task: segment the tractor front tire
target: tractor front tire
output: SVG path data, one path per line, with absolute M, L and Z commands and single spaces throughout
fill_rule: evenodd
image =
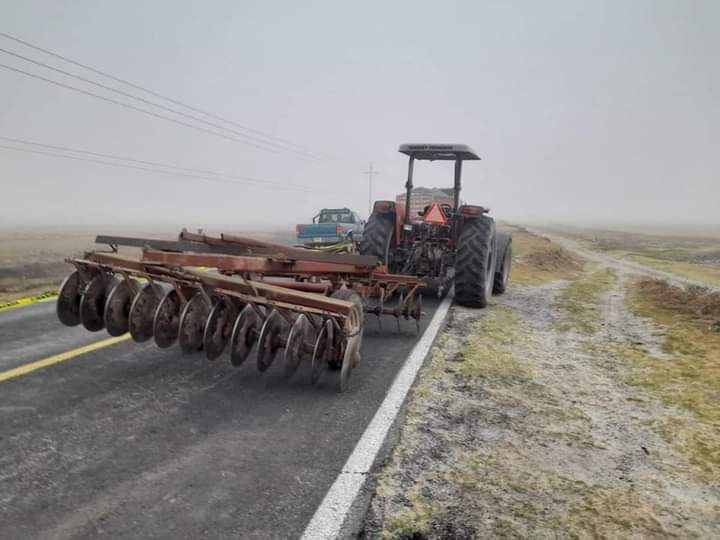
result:
M 377 257 L 382 264 L 388 265 L 391 258 L 390 250 L 392 249 L 395 225 L 394 214 L 381 214 L 373 213 L 368 219 L 363 231 L 359 249 L 361 255 L 368 255 Z
M 476 308 L 482 308 L 486 307 L 492 292 L 494 281 L 496 237 L 495 222 L 490 217 L 482 216 L 478 218 L 464 220 L 458 241 L 455 266 L 455 299 L 461 306 Z
M 497 232 L 497 258 L 495 268 L 493 294 L 500 295 L 506 292 L 512 264 L 512 238 L 509 234 Z

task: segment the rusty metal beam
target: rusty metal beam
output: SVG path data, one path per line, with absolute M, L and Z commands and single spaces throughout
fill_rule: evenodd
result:
M 352 302 L 337 299 L 310 292 L 299 291 L 258 281 L 244 280 L 237 277 L 185 269 L 183 273 L 194 277 L 206 285 L 222 289 L 233 290 L 247 294 L 255 294 L 269 299 L 323 310 L 348 316 L 353 308 Z
M 276 259 L 285 259 L 371 266 L 376 266 L 378 262 L 377 257 L 343 254 L 321 253 L 303 249 L 251 240 L 231 235 L 224 235 L 220 238 L 192 233 L 182 232 L 178 241 L 172 241 L 146 238 L 100 235 L 96 236 L 95 243 L 100 244 L 153 249 L 157 250 L 175 252 L 216 253 L 229 255 L 269 257 Z
M 353 306 L 352 302 L 337 299 L 312 292 L 306 292 L 272 284 L 214 273 L 198 271 L 184 268 L 170 269 L 160 265 L 107 252 L 92 252 L 86 255 L 86 261 L 76 259 L 68 261 L 78 263 L 91 262 L 106 266 L 110 269 L 115 268 L 134 272 L 140 275 L 148 275 L 156 279 L 170 282 L 197 283 L 254 297 L 261 297 L 268 300 L 320 310 L 338 315 L 347 316 L 351 311 Z
M 146 249 L 142 256 L 142 262 L 170 266 L 180 267 L 189 266 L 198 267 L 202 266 L 216 268 L 222 271 L 241 273 L 281 274 L 292 275 L 323 275 L 334 274 L 364 276 L 369 276 L 373 267 L 315 261 L 289 260 L 276 260 L 264 257 L 242 256 L 219 254 L 183 252 L 182 253 L 159 251 Z

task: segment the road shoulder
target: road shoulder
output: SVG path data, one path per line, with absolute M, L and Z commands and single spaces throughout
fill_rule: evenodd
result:
M 703 362 L 691 367 L 668 344 L 669 331 L 662 318 L 636 307 L 634 276 L 624 270 L 586 262 L 581 271 L 559 272 L 564 278 L 514 286 L 488 309 L 480 312 L 454 307 L 409 405 L 399 442 L 381 473 L 361 538 L 585 537 L 589 536 L 712 537 L 719 528 L 720 491 L 717 482 L 720 463 L 717 454 L 701 448 L 717 448 L 718 438 L 711 428 L 717 420 L 707 406 L 713 383 L 711 366 Z M 679 363 L 678 374 L 671 381 L 658 377 L 666 363 Z M 546 256 L 519 253 L 521 264 L 535 264 Z M 690 445 L 673 437 L 672 426 L 682 426 Z M 688 403 L 676 396 L 699 391 L 700 397 Z M 544 246 L 548 254 L 556 248 Z

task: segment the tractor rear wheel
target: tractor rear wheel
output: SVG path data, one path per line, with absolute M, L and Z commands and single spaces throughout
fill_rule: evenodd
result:
M 485 308 L 492 293 L 494 281 L 495 255 L 495 221 L 486 216 L 472 219 L 467 219 L 463 222 L 458 241 L 455 266 L 455 298 L 459 304 L 468 307 Z
M 377 257 L 381 263 L 390 266 L 391 254 L 391 250 L 393 243 L 395 223 L 394 224 L 393 214 L 388 215 L 373 213 L 368 219 L 363 231 L 359 249 L 361 255 L 368 255 Z

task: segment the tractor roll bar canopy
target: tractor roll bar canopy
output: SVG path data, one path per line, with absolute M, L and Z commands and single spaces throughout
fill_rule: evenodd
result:
M 448 160 L 452 161 L 465 160 L 479 160 L 481 159 L 473 149 L 466 145 L 462 144 L 402 144 L 399 148 L 399 152 L 416 159 L 433 161 L 438 160 Z
M 454 161 L 453 209 L 457 212 L 460 201 L 462 166 L 462 160 L 478 160 L 482 159 L 469 146 L 462 144 L 417 144 L 401 144 L 398 151 L 409 156 L 408 175 L 406 184 L 405 213 L 403 222 L 406 226 L 410 226 L 410 207 L 413 184 L 413 168 L 415 159 L 433 161 L 437 160 Z

